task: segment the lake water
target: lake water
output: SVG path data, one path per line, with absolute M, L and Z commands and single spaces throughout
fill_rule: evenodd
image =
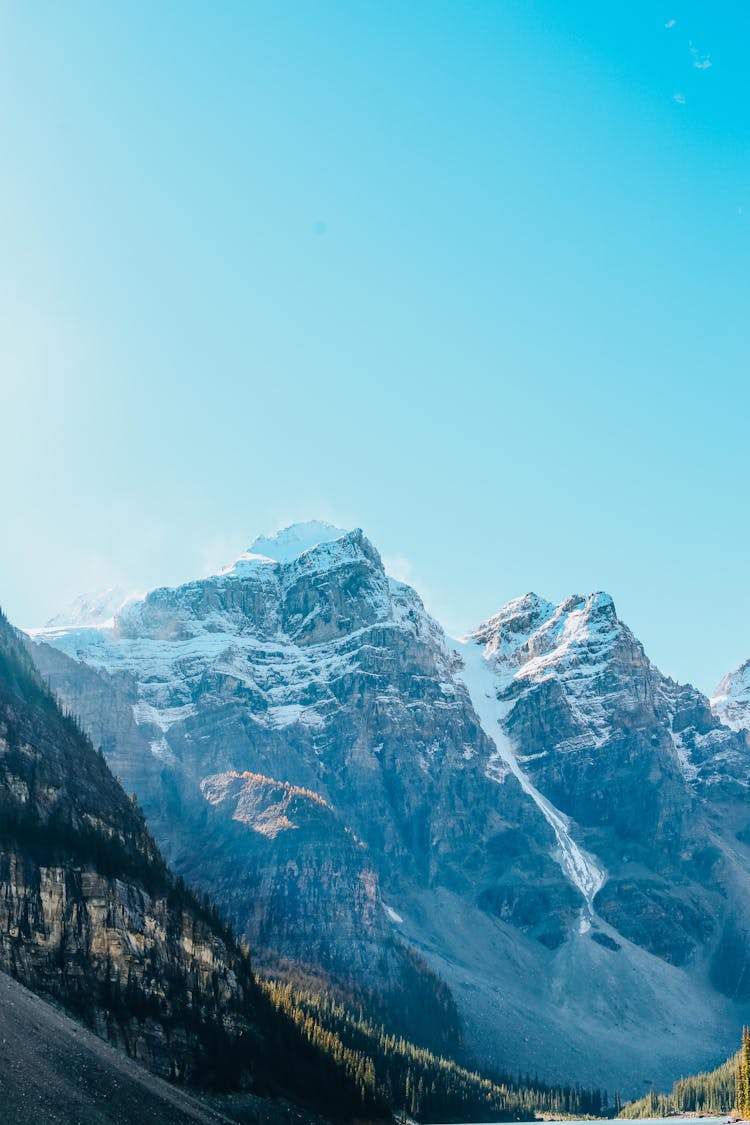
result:
M 726 1115 L 719 1117 L 699 1117 L 691 1115 L 683 1117 L 674 1117 L 646 1118 L 632 1119 L 640 1125 L 668 1125 L 669 1122 L 682 1121 L 699 1122 L 703 1125 L 725 1125 L 728 1119 Z M 618 1122 L 624 1120 L 617 1118 L 608 1118 L 604 1119 L 586 1119 L 582 1120 L 566 1119 L 561 1125 L 596 1125 L 596 1121 Z M 506 1123 L 508 1125 L 542 1125 L 541 1121 L 535 1121 Z M 497 1123 L 465 1123 L 465 1125 L 497 1125 Z M 544 1123 L 544 1125 L 553 1125 L 553 1119 Z

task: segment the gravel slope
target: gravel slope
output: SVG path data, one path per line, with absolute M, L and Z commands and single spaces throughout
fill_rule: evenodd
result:
M 0 973 L 0 1102 L 3 1120 L 18 1125 L 156 1125 L 188 1124 L 217 1125 L 231 1120 L 153 1075 L 112 1048 L 76 1022 L 4 974 Z

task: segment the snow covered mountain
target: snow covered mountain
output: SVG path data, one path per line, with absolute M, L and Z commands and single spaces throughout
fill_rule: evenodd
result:
M 212 895 L 253 943 L 257 965 L 323 977 L 344 991 L 360 995 L 418 1039 L 454 1045 L 459 1012 L 468 1049 L 490 1064 L 638 1092 L 646 1081 L 668 1082 L 687 1066 L 707 1066 L 706 1042 L 728 1051 L 750 1009 L 747 908 L 750 873 L 747 736 L 721 724 L 702 695 L 659 674 L 604 594 L 570 598 L 557 607 L 531 594 L 511 603 L 462 641 L 449 640 L 410 587 L 386 576 L 378 553 L 363 534 L 311 523 L 261 539 L 224 572 L 174 589 L 159 589 L 124 607 L 108 626 L 52 625 L 34 633 L 33 656 L 67 706 L 77 713 L 127 788 L 136 790 L 158 842 L 177 871 Z
M 495 676 L 495 707 L 501 727 L 517 752 L 516 762 L 527 780 L 564 817 L 576 823 L 579 839 L 594 855 L 574 856 L 561 836 L 560 851 L 592 908 L 625 936 L 674 965 L 688 964 L 709 950 L 722 909 L 710 899 L 714 879 L 730 878 L 736 831 L 745 827 L 750 755 L 746 737 L 723 726 L 711 712 L 708 701 L 693 688 L 667 679 L 649 662 L 640 643 L 618 619 L 610 595 L 598 593 L 585 598 L 571 597 L 557 607 L 531 595 L 511 603 L 473 634 Z M 726 949 L 719 943 L 711 971 L 717 979 L 728 969 Z M 731 970 L 737 977 L 729 992 L 744 994 L 744 959 Z M 728 842 L 724 859 L 718 857 L 717 845 L 723 836 Z
M 126 592 L 121 586 L 111 586 L 91 595 L 81 595 L 63 610 L 48 621 L 46 628 L 63 628 L 113 625 L 114 615 L 130 602 L 137 599 L 137 595 Z
M 729 673 L 721 680 L 712 697 L 711 704 L 715 714 L 728 726 L 736 730 L 750 730 L 750 659 L 733 672 Z

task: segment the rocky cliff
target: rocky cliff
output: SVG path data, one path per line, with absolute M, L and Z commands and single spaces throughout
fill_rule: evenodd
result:
M 72 719 L 63 716 L 37 676 L 19 639 L 4 620 L 0 620 L 0 867 L 0 967 L 36 991 L 55 997 L 129 1052 L 163 1075 L 214 1082 L 232 1061 L 233 1052 L 252 1031 L 252 982 L 248 960 L 228 946 L 221 926 L 172 880 L 137 808 L 113 778 L 103 757 L 96 752 Z

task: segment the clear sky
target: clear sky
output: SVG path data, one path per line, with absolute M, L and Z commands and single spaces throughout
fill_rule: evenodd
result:
M 710 690 L 721 674 L 750 655 L 749 387 L 750 329 L 750 4 L 510 0 L 187 3 L 5 2 L 0 7 L 0 545 L 0 602 L 18 625 L 38 625 L 75 594 L 115 581 L 141 589 L 202 574 L 239 554 L 258 533 L 313 516 L 364 529 L 401 576 L 410 577 L 448 629 L 461 632 L 529 588 L 556 601 L 570 593 L 605 588 L 663 671 Z

